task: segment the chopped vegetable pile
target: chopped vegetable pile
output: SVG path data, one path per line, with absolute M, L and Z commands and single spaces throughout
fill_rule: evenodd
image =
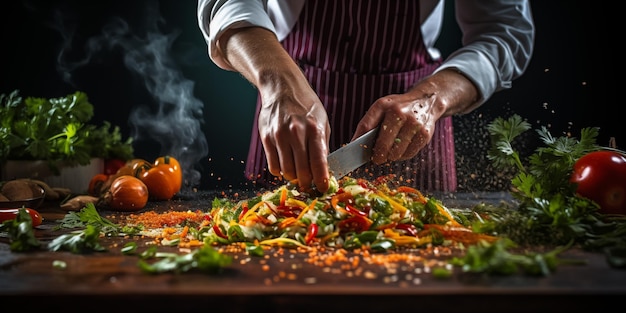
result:
M 537 132 L 545 145 L 524 161 L 512 145 L 515 137 L 529 129 L 530 125 L 516 115 L 508 119 L 497 118 L 489 127 L 494 144 L 489 156 L 496 166 L 516 169 L 511 192 L 516 202 L 516 208 L 509 205 L 494 206 L 482 203 L 470 208 L 448 208 L 438 199 L 426 196 L 413 187 L 399 184 L 392 175 L 369 180 L 347 176 L 338 180 L 332 178 L 330 190 L 323 194 L 314 190 L 302 191 L 294 184 L 287 184 L 243 200 L 215 198 L 207 210 L 157 213 L 150 211 L 128 214 L 117 224 L 101 217 L 92 203 L 78 212 L 69 212 L 59 224 L 59 228 L 84 228 L 56 238 L 47 246 L 51 250 L 66 250 L 78 253 L 86 250 L 103 251 L 94 234 L 110 236 L 151 235 L 161 246 L 176 246 L 192 251 L 186 255 L 157 252 L 155 245 L 141 255 L 140 267 L 146 272 L 183 271 L 196 268 L 212 272 L 232 262 L 215 248 L 232 245 L 243 247 L 250 256 L 263 256 L 266 247 L 291 247 L 307 251 L 319 248 L 335 248 L 339 250 L 366 251 L 370 255 L 439 247 L 453 247 L 464 254 L 450 258 L 449 264 L 467 271 L 502 275 L 520 272 L 533 275 L 549 275 L 558 264 L 580 262 L 561 259 L 557 255 L 573 246 L 609 254 L 607 260 L 612 266 L 623 267 L 626 263 L 620 255 L 610 255 L 611 251 L 623 251 L 626 247 L 626 216 L 599 213 L 599 204 L 576 193 L 576 185 L 570 182 L 573 164 L 584 154 L 603 149 L 595 144 L 597 128 L 582 129 L 580 141 L 570 137 L 553 138 L 545 127 Z M 22 230 L 32 227 L 32 219 L 23 211 L 15 221 L 5 222 L 0 229 L 5 228 L 14 241 L 24 240 L 23 244 L 12 244 L 16 251 L 40 248 L 41 244 Z M 123 253 L 132 253 L 136 247 L 131 244 L 123 248 Z M 159 257 L 159 261 L 148 263 L 145 259 Z M 531 248 L 540 246 L 545 249 L 541 252 Z

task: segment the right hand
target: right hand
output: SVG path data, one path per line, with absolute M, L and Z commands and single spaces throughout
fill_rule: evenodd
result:
M 329 179 L 329 173 L 327 161 L 330 127 L 325 109 L 317 96 L 304 80 L 298 83 L 298 79 L 291 79 L 270 88 L 262 90 L 262 106 L 258 119 L 258 124 L 260 136 L 268 162 L 268 169 L 274 176 L 281 176 L 287 180 L 297 182 L 300 188 L 307 190 L 311 188 L 312 182 L 320 192 L 324 192 L 328 189 Z
M 326 192 L 329 186 L 329 173 L 327 161 L 330 126 L 326 112 L 318 96 L 311 88 L 301 70 L 280 44 L 274 34 L 265 29 L 257 27 L 246 27 L 227 30 L 219 39 L 221 52 L 225 55 L 232 70 L 238 71 L 257 87 L 261 96 L 262 105 L 258 118 L 258 128 L 268 163 L 268 169 L 272 174 L 297 183 L 304 190 L 308 190 L 313 183 L 320 192 Z

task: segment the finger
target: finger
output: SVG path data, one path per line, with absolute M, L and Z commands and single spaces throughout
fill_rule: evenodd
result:
M 295 161 L 294 160 L 294 152 L 292 146 L 292 140 L 288 139 L 281 139 L 277 138 L 277 148 L 279 161 L 280 171 L 280 175 L 287 180 L 293 180 L 297 178 Z
M 421 150 L 425 147 L 430 140 L 430 134 L 425 127 L 416 126 L 415 131 L 414 129 L 415 134 L 408 145 L 405 151 L 400 160 L 405 160 L 413 158 Z
M 415 126 L 412 126 L 405 124 L 401 130 L 398 134 L 394 139 L 390 149 L 389 149 L 387 157 L 389 161 L 396 161 L 400 159 L 404 156 L 408 146 L 412 143 L 415 132 Z
M 309 189 L 311 185 L 312 180 L 312 176 L 311 169 L 309 163 L 309 156 L 306 149 L 302 145 L 301 147 L 302 143 L 297 143 L 297 148 L 293 150 L 293 154 L 295 166 L 294 170 L 295 172 L 295 178 L 297 178 L 298 183 L 299 187 L 305 190 Z
M 317 190 L 323 193 L 327 191 L 329 187 L 329 172 L 327 160 L 328 150 L 327 141 L 320 135 L 313 137 L 309 144 L 309 157 L 313 183 L 315 184 Z
M 372 105 L 361 119 L 356 127 L 355 132 L 351 140 L 353 140 L 361 136 L 367 132 L 371 130 L 380 125 L 384 116 L 384 112 L 383 103 L 387 102 L 380 99 L 375 102 Z
M 376 142 L 373 148 L 372 161 L 376 164 L 381 164 L 389 161 L 389 154 L 398 137 L 399 132 L 404 122 L 399 116 L 395 115 L 387 115 L 381 124 L 378 133 Z
M 263 146 L 267 161 L 268 170 L 272 175 L 277 176 L 281 176 L 281 172 L 280 159 L 278 151 L 276 145 L 270 140 L 263 139 Z

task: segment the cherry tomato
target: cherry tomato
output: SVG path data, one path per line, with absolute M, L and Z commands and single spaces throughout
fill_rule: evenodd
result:
M 626 214 L 626 157 L 618 152 L 604 150 L 587 153 L 577 160 L 573 167 L 573 172 L 570 179 L 571 182 L 577 184 L 576 190 L 579 195 L 590 199 L 597 203 L 600 207 L 599 212 L 606 214 Z
M 123 175 L 114 180 L 105 196 L 105 199 L 108 205 L 113 209 L 121 211 L 137 211 L 145 207 L 147 203 L 149 194 L 147 186 L 138 178 L 130 175 Z
M 5 222 L 3 221 L 15 219 L 20 209 L 16 208 L 3 208 L 1 209 L 0 210 L 0 223 Z M 33 209 L 27 208 L 24 209 L 28 212 L 31 217 L 33 226 L 38 226 L 42 224 L 43 219 L 40 213 Z
M 112 175 L 116 173 L 120 168 L 124 167 L 126 163 L 124 160 L 120 159 L 105 159 L 104 164 L 104 172 L 102 172 L 106 175 Z
M 89 195 L 99 197 L 102 192 L 102 188 L 106 183 L 109 178 L 109 175 L 105 174 L 95 174 L 91 179 L 89 183 L 88 189 L 88 193 Z
M 147 186 L 149 193 L 149 197 L 155 200 L 170 200 L 178 191 L 176 188 L 176 182 L 174 178 L 175 173 L 174 168 L 168 165 L 162 164 L 160 165 L 154 166 L 140 174 L 140 180 Z
M 178 193 L 182 187 L 183 172 L 178 160 L 172 156 L 166 155 L 160 157 L 156 159 L 153 165 L 155 166 L 162 165 L 162 164 L 171 166 L 173 169 L 172 174 L 173 172 L 174 184 L 174 188 Z
M 126 167 L 128 167 L 133 170 L 132 171 L 132 175 L 140 178 L 140 174 L 153 166 L 152 165 L 148 160 L 142 159 L 136 158 L 138 159 L 133 159 L 129 161 L 126 163 Z

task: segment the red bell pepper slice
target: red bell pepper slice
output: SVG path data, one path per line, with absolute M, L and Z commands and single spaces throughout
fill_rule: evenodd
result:
M 317 235 L 319 231 L 319 226 L 315 223 L 310 223 L 307 229 L 307 233 L 304 239 L 306 245 L 309 245 L 311 242 Z
M 365 217 L 367 217 L 367 212 L 362 211 L 352 206 L 353 205 L 346 204 L 345 209 L 350 215 L 359 215 Z
M 348 232 L 352 231 L 358 233 L 360 233 L 369 229 L 373 223 L 369 218 L 359 215 L 355 215 L 339 222 L 337 225 L 341 232 Z
M 228 237 L 224 234 L 223 233 L 220 228 L 217 224 L 214 224 L 212 228 L 217 236 L 222 237 L 220 238 L 228 239 Z
M 396 224 L 395 228 L 406 232 L 410 235 L 416 237 L 418 233 L 418 231 L 415 225 L 406 223 L 401 223 L 397 225 Z
M 285 217 L 298 217 L 301 212 L 302 212 L 302 208 L 294 206 L 281 205 L 277 206 L 278 215 Z

